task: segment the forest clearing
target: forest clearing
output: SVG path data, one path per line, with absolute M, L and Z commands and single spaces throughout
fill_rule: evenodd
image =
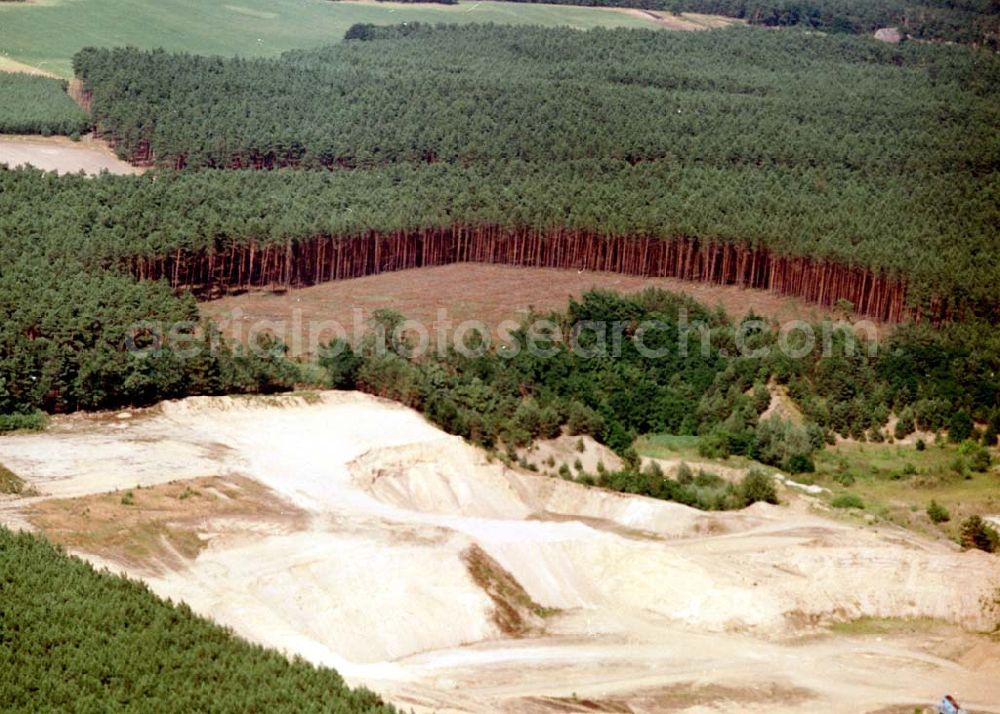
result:
M 280 293 L 264 290 L 255 290 L 203 302 L 198 306 L 202 315 L 216 322 L 228 337 L 244 341 L 250 337 L 250 329 L 271 323 L 284 325 L 290 330 L 295 320 L 305 328 L 310 322 L 335 321 L 350 332 L 357 319 L 366 325 L 376 310 L 392 308 L 436 331 L 440 310 L 454 325 L 466 320 L 481 321 L 493 329 L 505 320 L 520 321 L 533 309 L 542 313 L 562 308 L 570 297 L 578 299 L 588 290 L 603 289 L 628 294 L 654 287 L 686 294 L 709 306 L 719 305 L 734 319 L 740 319 L 750 312 L 776 321 L 815 320 L 838 316 L 811 303 L 766 291 L 714 285 L 669 278 L 647 278 L 602 272 L 516 267 L 486 264 L 462 263 L 443 266 L 408 270 L 330 282 Z
M 142 173 L 142 169 L 121 160 L 112 152 L 104 142 L 88 135 L 76 142 L 64 137 L 49 137 L 0 135 L 0 163 L 6 164 L 12 168 L 28 165 L 47 171 L 54 171 L 60 173 L 76 173 L 81 171 L 90 175 L 95 175 L 105 171 L 120 175 L 132 175 Z
M 153 549 L 144 560 L 126 556 L 108 539 L 79 540 L 71 549 L 98 563 L 145 579 L 159 595 L 182 600 L 249 639 L 335 667 L 353 684 L 366 684 L 401 706 L 419 711 L 550 711 L 576 699 L 652 712 L 676 698 L 720 711 L 866 711 L 927 700 L 948 687 L 978 712 L 1000 712 L 995 664 L 1000 642 L 975 632 L 992 626 L 998 614 L 984 604 L 1000 582 L 993 558 L 885 525 L 863 526 L 832 520 L 818 499 L 783 490 L 781 507 L 762 504 L 738 513 L 708 513 L 639 496 L 616 494 L 507 467 L 426 423 L 416 412 L 359 394 L 332 392 L 270 398 L 195 398 L 130 413 L 58 418 L 45 434 L 13 436 L 0 440 L 0 461 L 21 475 L 38 495 L 3 502 L 2 522 L 26 521 L 61 540 L 60 522 L 89 507 L 95 532 L 111 527 L 126 539 L 151 524 L 170 523 L 172 543 L 196 542 L 196 548 Z M 514 589 L 485 590 L 482 578 L 510 577 L 527 598 L 503 601 Z M 472 547 L 482 554 L 478 579 L 468 572 L 464 554 Z M 246 511 L 247 485 L 234 490 L 234 481 L 257 484 L 259 504 Z M 103 492 L 108 516 L 93 505 Z

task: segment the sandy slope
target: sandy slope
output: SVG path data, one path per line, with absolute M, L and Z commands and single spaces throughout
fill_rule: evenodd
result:
M 134 414 L 62 417 L 47 433 L 0 438 L 0 461 L 27 479 L 43 496 L 73 496 L 210 475 L 244 475 L 270 488 L 307 513 L 299 530 L 262 521 L 252 534 L 208 517 L 197 532 L 209 545 L 179 569 L 130 568 L 162 595 L 178 598 L 253 640 L 335 666 L 351 680 L 373 686 L 404 705 L 443 711 L 662 711 L 671 705 L 692 711 L 860 711 L 932 701 L 947 689 L 984 711 L 999 711 L 1000 685 L 990 667 L 1000 647 L 957 630 L 949 637 L 979 654 L 964 660 L 919 637 L 818 636 L 818 624 L 864 616 L 938 618 L 970 629 L 992 626 L 999 616 L 980 601 L 1000 585 L 998 558 L 924 540 L 895 529 L 863 528 L 814 515 L 803 500 L 782 508 L 759 505 L 738 513 L 707 514 L 675 504 L 589 489 L 561 480 L 512 471 L 401 407 L 358 394 L 330 392 L 315 398 L 194 398 Z M 463 557 L 474 544 L 524 588 L 526 603 L 509 598 L 524 616 L 529 635 L 515 639 L 497 613 L 501 605 L 472 574 Z M 0 504 L 0 518 L 19 525 L 30 519 L 32 498 Z

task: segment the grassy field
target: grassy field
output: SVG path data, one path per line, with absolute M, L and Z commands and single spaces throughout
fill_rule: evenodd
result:
M 859 520 L 873 516 L 931 536 L 943 536 L 953 540 L 958 538 L 962 520 L 971 515 L 989 516 L 1000 515 L 1000 450 L 991 448 L 992 464 L 986 472 L 978 472 L 969 468 L 957 445 L 929 438 L 927 448 L 919 452 L 912 444 L 841 443 L 815 453 L 816 472 L 794 475 L 795 481 L 820 485 L 830 490 L 822 499 L 830 503 L 839 496 L 851 494 L 861 499 L 863 510 L 849 509 L 835 511 L 846 517 Z M 656 434 L 640 437 L 634 446 L 641 455 L 662 459 L 682 459 L 695 466 L 703 465 L 710 471 L 713 464 L 730 468 L 746 468 L 756 462 L 741 456 L 732 456 L 724 460 L 704 458 L 698 454 L 699 437 Z M 932 500 L 945 508 L 951 516 L 949 520 L 936 524 L 930 520 L 926 510 Z
M 68 78 L 72 75 L 71 58 L 81 47 L 129 45 L 205 54 L 273 56 L 290 49 L 315 47 L 341 40 L 347 28 L 358 22 L 392 24 L 410 21 L 435 22 L 489 22 L 515 24 L 566 25 L 583 29 L 600 26 L 656 27 L 653 23 L 611 9 L 493 2 L 464 2 L 456 6 L 414 6 L 321 0 L 232 0 L 231 4 L 193 0 L 42 0 L 36 3 L 0 3 L 0 60 L 7 58 Z
M 987 472 L 976 472 L 966 468 L 956 470 L 957 462 L 963 460 L 955 444 L 928 444 L 925 451 L 918 451 L 911 445 L 842 443 L 818 453 L 816 459 L 817 472 L 811 480 L 829 488 L 836 494 L 850 493 L 859 496 L 865 504 L 865 511 L 920 532 L 957 538 L 962 520 L 971 515 L 1000 515 L 1000 472 L 997 449 L 992 449 L 993 464 Z M 950 520 L 934 525 L 925 512 L 932 499 L 949 511 Z

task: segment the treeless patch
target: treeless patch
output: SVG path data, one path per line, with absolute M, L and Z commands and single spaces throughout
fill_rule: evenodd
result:
M 47 70 L 17 61 L 6 57 L 0 56 L 0 72 L 19 73 L 62 79 L 58 75 Z
M 194 559 L 208 543 L 212 533 L 259 532 L 263 526 L 285 531 L 300 528 L 304 523 L 304 514 L 279 496 L 259 483 L 242 477 L 230 476 L 224 478 L 210 477 L 176 481 L 151 487 L 71 498 L 43 500 L 25 510 L 29 522 L 38 528 L 54 543 L 153 572 L 179 568 L 185 559 Z
M 105 142 L 88 134 L 76 142 L 63 136 L 44 137 L 33 135 L 0 135 L 0 164 L 7 164 L 11 167 L 30 165 L 46 171 L 56 171 L 60 173 L 75 173 L 81 171 L 93 175 L 105 170 L 120 175 L 142 174 L 143 170 L 118 159 Z
M 201 314 L 217 321 L 226 335 L 245 343 L 251 331 L 272 322 L 295 355 L 312 354 L 316 349 L 310 343 L 310 322 L 334 321 L 344 328 L 349 339 L 357 338 L 374 311 L 389 307 L 426 326 L 433 337 L 450 323 L 452 330 L 465 320 L 481 321 L 494 331 L 503 320 L 519 320 L 532 308 L 540 311 L 565 310 L 570 297 L 579 299 L 585 291 L 596 288 L 632 294 L 651 287 L 683 293 L 711 307 L 720 306 L 735 320 L 750 312 L 779 322 L 798 319 L 817 320 L 836 317 L 832 312 L 802 300 L 761 290 L 664 278 L 647 278 L 609 273 L 468 263 L 406 270 L 320 284 L 286 292 L 254 291 L 201 303 Z M 312 333 L 324 343 L 332 337 L 332 332 L 317 329 Z
M 721 28 L 736 24 L 746 24 L 744 20 L 717 15 L 712 15 L 697 13 L 674 13 L 631 8 L 619 8 L 622 13 L 646 20 L 666 29 L 681 31 L 698 31 Z
M 714 705 L 725 703 L 729 711 L 734 704 L 755 705 L 765 703 L 788 706 L 801 704 L 815 697 L 814 693 L 804 688 L 784 685 L 774 682 L 769 682 L 754 686 L 740 687 L 715 684 L 700 684 L 693 681 L 675 684 L 602 699 L 570 697 L 528 697 L 518 702 L 520 712 L 595 712 L 624 713 L 685 711 L 694 708 L 710 708 Z

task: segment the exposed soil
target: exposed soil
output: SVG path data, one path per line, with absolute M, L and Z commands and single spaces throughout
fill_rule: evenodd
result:
M 406 710 L 468 712 L 576 711 L 857 712 L 932 703 L 949 691 L 972 711 L 1000 712 L 1000 642 L 975 632 L 993 628 L 1000 618 L 998 558 L 889 527 L 832 520 L 812 512 L 808 497 L 788 497 L 780 507 L 758 504 L 737 512 L 712 513 L 511 469 L 399 405 L 352 393 L 326 392 L 318 395 L 253 398 L 193 398 L 123 414 L 55 416 L 48 431 L 0 438 L 0 460 L 40 495 L 0 500 L 0 522 L 21 526 L 25 519 L 94 562 L 143 578 L 159 595 L 183 601 L 250 640 L 338 668 L 351 683 L 372 686 Z M 908 620 L 905 628 L 884 624 L 892 618 Z
M 22 165 L 30 165 L 48 171 L 56 171 L 60 173 L 76 173 L 82 171 L 89 175 L 95 175 L 105 170 L 114 174 L 129 175 L 142 173 L 143 169 L 119 160 L 105 142 L 88 135 L 75 142 L 66 137 L 46 137 L 30 135 L 0 135 L 0 164 L 6 164 L 11 167 Z
M 22 73 L 61 79 L 59 75 L 38 67 L 20 62 L 0 55 L 0 72 Z
M 628 8 L 623 8 L 619 10 L 626 14 L 644 19 L 666 29 L 681 31 L 699 31 L 722 28 L 735 24 L 745 24 L 745 21 L 724 16 L 695 13 L 675 13 Z
M 181 567 L 186 559 L 195 559 L 201 550 L 222 533 L 287 532 L 301 529 L 305 524 L 304 514 L 279 496 L 256 481 L 237 476 L 227 476 L 176 481 L 149 487 L 63 499 L 43 499 L 26 508 L 26 516 L 31 524 L 42 531 L 55 543 L 149 572 Z
M 283 334 L 294 355 L 316 353 L 312 343 L 328 341 L 333 334 L 331 329 L 322 330 L 322 321 L 333 321 L 344 327 L 349 338 L 364 330 L 374 310 L 390 308 L 427 326 L 432 337 L 449 323 L 453 329 L 466 320 L 482 321 L 494 331 L 504 320 L 521 320 L 532 308 L 542 312 L 565 309 L 570 298 L 579 299 L 585 291 L 596 288 L 631 294 L 652 287 L 684 293 L 710 306 L 718 305 L 736 319 L 750 312 L 779 321 L 836 317 L 832 312 L 797 298 L 782 296 L 768 291 L 707 284 L 671 278 L 646 278 L 609 273 L 465 263 L 392 272 L 359 278 L 328 282 L 279 294 L 269 291 L 255 291 L 201 303 L 201 314 L 216 320 L 228 336 L 245 343 L 250 335 L 262 330 Z M 317 326 L 310 332 L 310 322 Z

